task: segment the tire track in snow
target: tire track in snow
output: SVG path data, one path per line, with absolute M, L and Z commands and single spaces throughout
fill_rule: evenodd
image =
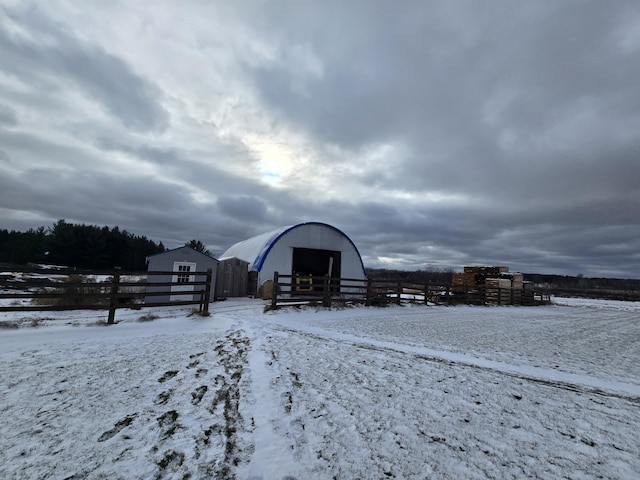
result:
M 324 331 L 317 329 L 296 329 L 279 326 L 278 329 L 285 332 L 297 334 L 320 340 L 331 341 L 339 343 L 347 343 L 359 348 L 368 349 L 382 352 L 386 351 L 412 355 L 417 359 L 454 366 L 473 368 L 478 370 L 496 373 L 506 376 L 565 390 L 583 394 L 592 394 L 604 397 L 610 397 L 625 400 L 640 406 L 640 386 L 626 383 L 602 381 L 598 378 L 568 373 L 563 373 L 532 366 L 519 366 L 480 358 L 470 357 L 455 353 L 405 345 L 360 337 L 347 334 L 335 334 L 330 331 Z

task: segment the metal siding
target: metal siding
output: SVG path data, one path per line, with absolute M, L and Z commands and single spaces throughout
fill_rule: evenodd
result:
M 353 268 L 353 278 L 364 278 L 364 266 L 357 248 L 345 233 L 328 224 L 317 222 L 308 222 L 292 226 L 282 227 L 274 231 L 265 233 L 238 243 L 226 250 L 222 257 L 236 257 L 249 262 L 249 270 L 253 272 L 261 272 L 266 262 L 268 271 L 273 271 L 269 257 L 273 248 L 285 237 L 293 232 L 305 232 L 302 236 L 306 235 L 315 247 L 307 247 L 325 249 L 323 245 L 330 243 L 324 238 L 339 238 L 346 242 L 344 248 L 339 249 L 344 252 L 355 252 L 356 258 Z M 277 271 L 291 268 L 290 261 L 285 261 Z M 293 245 L 298 246 L 305 248 L 304 245 Z
M 359 253 L 349 238 L 338 230 L 324 224 L 303 224 L 290 230 L 281 236 L 272 247 L 265 259 L 259 274 L 259 285 L 272 278 L 275 271 L 285 274 L 290 274 L 292 266 L 292 253 L 294 247 L 341 251 L 341 277 L 348 278 L 364 279 L 365 275 Z

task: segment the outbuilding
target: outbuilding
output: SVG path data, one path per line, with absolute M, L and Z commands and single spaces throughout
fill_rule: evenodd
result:
M 235 257 L 221 257 L 218 264 L 216 284 L 216 298 L 221 300 L 230 297 L 246 297 L 248 294 L 248 262 Z
M 344 233 L 336 227 L 321 222 L 308 222 L 288 226 L 247 239 L 232 246 L 223 253 L 222 257 L 235 257 L 248 262 L 249 280 L 249 293 L 256 295 L 260 287 L 273 278 L 275 271 L 285 275 L 318 276 L 328 276 L 335 278 L 365 279 L 366 275 L 361 256 L 353 241 Z
M 200 288 L 193 285 L 179 285 L 181 283 L 205 281 L 207 276 L 201 273 L 212 269 L 212 279 L 210 293 L 210 298 L 213 302 L 215 295 L 216 279 L 218 260 L 189 246 L 183 246 L 147 257 L 147 271 L 152 272 L 174 272 L 166 275 L 153 275 L 146 288 L 146 293 L 157 292 L 167 292 L 166 296 L 158 295 L 145 297 L 145 303 L 149 304 L 174 301 L 196 301 L 200 299 L 201 292 L 194 293 L 195 288 Z M 175 284 L 170 286 L 154 286 L 150 283 L 167 283 L 168 281 Z M 195 275 L 194 272 L 200 272 L 200 275 Z

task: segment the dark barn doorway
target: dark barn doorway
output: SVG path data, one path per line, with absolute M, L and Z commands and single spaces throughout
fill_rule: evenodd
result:
M 292 275 L 298 276 L 300 282 L 302 277 L 315 276 L 329 276 L 332 278 L 340 278 L 341 262 L 341 252 L 317 249 L 301 248 L 293 248 Z M 302 288 L 313 289 L 322 288 L 322 285 L 316 285 L 306 284 Z M 339 289 L 336 285 L 332 290 Z

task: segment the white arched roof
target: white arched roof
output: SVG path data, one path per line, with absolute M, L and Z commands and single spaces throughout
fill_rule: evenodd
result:
M 235 244 L 222 254 L 222 258 L 233 257 L 249 262 L 249 270 L 252 271 L 260 272 L 265 261 L 270 251 L 278 241 L 282 237 L 293 230 L 308 225 L 312 225 L 323 226 L 336 232 L 345 238 L 353 247 L 357 255 L 364 273 L 364 266 L 358 249 L 348 236 L 338 229 L 330 225 L 318 222 L 306 222 L 297 225 L 282 227 L 276 230 L 259 235 Z

